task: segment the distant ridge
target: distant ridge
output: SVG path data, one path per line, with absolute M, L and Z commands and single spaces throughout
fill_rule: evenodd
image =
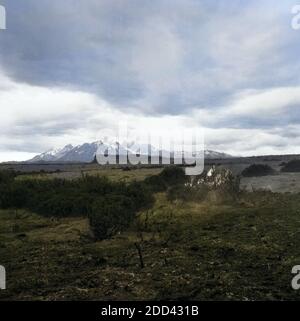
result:
M 99 147 L 104 151 L 113 154 L 125 155 L 130 154 L 135 154 L 135 152 L 129 147 L 133 146 L 133 143 L 127 147 L 123 146 L 117 142 L 110 144 L 103 143 L 102 141 L 97 141 L 90 143 L 86 143 L 74 147 L 73 145 L 69 144 L 64 147 L 60 149 L 52 149 L 42 153 L 27 161 L 31 163 L 48 162 L 76 162 L 89 163 L 94 161 L 96 153 Z M 204 153 L 206 159 L 219 159 L 232 158 L 232 156 L 228 154 L 210 150 L 205 150 Z M 150 147 L 157 152 L 159 151 L 151 146 L 146 144 L 140 146 L 139 154 L 147 155 Z

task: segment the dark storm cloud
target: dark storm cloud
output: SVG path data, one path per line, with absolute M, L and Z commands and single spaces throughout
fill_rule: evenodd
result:
M 267 153 L 285 145 L 289 151 L 298 141 L 300 121 L 300 60 L 300 32 L 291 29 L 291 7 L 295 4 L 293 0 L 278 2 L 268 0 L 247 2 L 239 0 L 155 0 L 151 1 L 131 0 L 0 0 L 7 10 L 7 30 L 0 33 L 0 106 L 2 113 L 0 121 L 0 142 L 2 151 L 10 150 L 31 152 L 42 151 L 58 143 L 73 143 L 73 139 L 86 142 L 93 132 L 126 116 L 147 126 L 147 117 L 157 117 L 157 122 L 164 116 L 177 115 L 186 126 L 193 122 L 209 129 L 207 141 L 210 147 L 237 154 L 241 151 Z
M 62 86 L 92 92 L 113 103 L 117 108 L 134 107 L 149 113 L 162 113 L 179 114 L 196 107 L 209 108 L 226 104 L 232 95 L 240 90 L 251 88 L 258 89 L 284 85 L 294 85 L 299 80 L 294 66 L 300 66 L 294 49 L 300 48 L 298 42 L 294 41 L 295 35 L 290 29 L 288 12 L 283 11 L 290 5 L 271 7 L 274 14 L 270 13 L 270 1 L 259 2 L 255 1 L 250 5 L 240 1 L 205 1 L 187 0 L 164 1 L 78 0 L 45 0 L 41 1 L 33 0 L 22 1 L 10 0 L 5 3 L 8 14 L 8 30 L 1 37 L 0 48 L 1 64 L 5 71 L 16 80 L 32 84 L 46 86 Z

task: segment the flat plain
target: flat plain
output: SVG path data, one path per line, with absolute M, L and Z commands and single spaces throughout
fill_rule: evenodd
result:
M 241 184 L 244 190 L 237 202 L 194 201 L 168 200 L 165 193 L 156 193 L 153 207 L 139 213 L 133 224 L 125 231 L 107 240 L 95 241 L 90 237 L 88 220 L 83 217 L 55 218 L 45 217 L 23 210 L 0 210 L 0 258 L 7 271 L 7 290 L 0 292 L 0 300 L 197 300 L 299 300 L 299 293 L 291 288 L 292 266 L 300 264 L 300 194 L 299 173 L 282 173 L 278 170 L 281 159 L 269 162 L 279 172 L 272 176 L 243 178 Z M 50 171 L 46 165 L 27 168 L 18 179 L 30 179 L 34 178 L 51 179 L 56 176 L 71 179 L 87 173 L 91 175 L 104 175 L 113 180 L 142 180 L 148 176 L 157 175 L 162 168 L 140 168 L 136 169 L 100 168 L 96 164 L 52 166 Z M 249 161 L 225 163 L 219 160 L 215 164 L 231 168 L 236 174 L 248 165 Z M 142 268 L 136 244 L 140 245 L 144 263 Z

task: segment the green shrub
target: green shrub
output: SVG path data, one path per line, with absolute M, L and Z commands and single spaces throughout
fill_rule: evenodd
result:
M 141 209 L 142 208 L 146 208 L 152 205 L 154 201 L 154 198 L 152 192 L 146 184 L 142 182 L 138 182 L 134 181 L 132 182 L 126 186 L 121 185 L 119 186 L 123 186 L 123 190 L 119 191 L 119 193 L 121 193 L 132 200 L 134 209 L 137 211 Z
M 116 231 L 121 230 L 130 224 L 135 216 L 136 212 L 153 204 L 154 200 L 152 191 L 147 184 L 140 182 L 133 182 L 129 183 L 119 182 L 112 182 L 104 177 L 97 177 L 83 176 L 82 178 L 73 180 L 58 179 L 48 180 L 35 179 L 25 180 L 14 180 L 14 176 L 6 173 L 1 176 L 0 191 L 0 208 L 23 208 L 45 216 L 63 217 L 84 216 L 89 217 L 91 229 L 97 239 L 101 239 L 112 236 Z
M 101 240 L 109 238 L 118 232 L 124 230 L 131 223 L 135 216 L 134 205 L 131 199 L 125 196 L 121 195 L 108 195 L 108 196 L 101 198 L 94 202 L 88 215 L 89 219 L 90 226 L 94 236 L 96 240 Z
M 145 185 L 146 185 L 150 188 L 152 192 L 161 192 L 165 191 L 171 186 L 179 185 L 183 185 L 187 180 L 187 176 L 186 176 L 184 171 L 181 167 L 175 166 L 168 166 L 170 167 L 165 167 L 162 172 L 158 175 L 151 176 L 146 178 L 144 181 Z
M 27 199 L 28 201 L 29 192 L 23 185 L 16 181 L 10 181 L 8 184 L 6 180 L 6 182 L 1 184 L 0 187 L 0 207 L 3 208 L 22 208 L 26 207 Z
M 79 179 L 69 180 L 57 178 L 49 180 L 39 179 L 31 179 L 15 180 L 15 173 L 8 172 L 0 173 L 0 207 L 5 208 L 23 208 L 28 210 L 45 216 L 62 217 L 85 216 L 89 218 L 90 226 L 96 239 L 100 240 L 108 238 L 127 227 L 135 217 L 135 214 L 142 209 L 150 207 L 154 202 L 153 192 L 166 190 L 174 185 L 183 185 L 186 179 L 185 173 L 181 167 L 171 166 L 165 168 L 159 175 L 150 177 L 143 182 L 138 182 L 134 181 L 129 183 L 121 182 L 110 182 L 107 177 L 87 176 L 83 176 Z
M 262 176 L 273 175 L 275 172 L 275 170 L 271 167 L 269 165 L 263 164 L 254 164 L 246 168 L 242 171 L 241 175 L 245 177 L 253 177 Z
M 171 166 L 164 168 L 164 169 L 159 175 L 167 185 L 173 185 L 182 184 L 187 181 L 187 177 L 183 168 L 176 166 Z
M 17 175 L 17 173 L 15 171 L 11 170 L 1 170 L 0 173 L 0 185 L 8 184 L 9 183 L 14 180 L 14 179 Z
M 205 200 L 209 201 L 218 202 L 225 202 L 228 200 L 236 200 L 239 194 L 240 190 L 240 176 L 234 176 L 230 170 L 222 168 L 217 168 L 214 166 L 208 171 L 204 171 L 201 175 L 192 177 L 191 176 L 190 181 L 185 184 L 180 184 L 172 186 L 168 189 L 167 196 L 170 201 L 172 201 L 180 199 L 186 201 L 195 201 L 200 202 Z
M 283 172 L 300 172 L 300 160 L 292 160 L 288 162 L 289 163 L 284 164 L 282 169 L 280 170 Z
M 167 195 L 167 199 L 170 201 L 180 200 L 187 201 L 204 201 L 206 198 L 209 191 L 209 188 L 203 184 L 203 185 L 199 186 L 196 188 L 189 186 L 180 185 L 176 185 L 168 189 Z
M 147 186 L 154 192 L 162 192 L 166 190 L 167 189 L 167 185 L 165 181 L 162 176 L 158 175 L 153 175 L 155 176 L 150 176 L 145 179 L 144 181 Z

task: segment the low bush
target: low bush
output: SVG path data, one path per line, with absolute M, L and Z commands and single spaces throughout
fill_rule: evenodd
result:
M 147 184 L 140 182 L 133 182 L 129 183 L 119 182 L 111 182 L 106 177 L 87 176 L 74 180 L 57 179 L 49 180 L 34 179 L 26 180 L 15 180 L 14 175 L 6 173 L 0 173 L 1 182 L 0 185 L 0 208 L 23 208 L 44 216 L 62 217 L 83 216 L 88 216 L 90 221 L 91 228 L 96 238 L 101 239 L 111 236 L 117 230 L 121 230 L 132 222 L 136 212 L 142 209 L 152 205 L 154 200 L 152 191 Z
M 0 208 L 23 208 L 45 216 L 64 217 L 81 216 L 85 216 L 89 218 L 90 226 L 95 238 L 101 240 L 112 236 L 118 231 L 122 230 L 130 224 L 139 210 L 146 208 L 152 205 L 154 201 L 153 193 L 159 191 L 167 190 L 170 186 L 183 184 L 187 178 L 182 168 L 174 166 L 170 166 L 165 168 L 159 175 L 150 177 L 143 182 L 138 182 L 134 181 L 129 183 L 121 182 L 110 182 L 107 177 L 89 176 L 84 176 L 78 179 L 70 180 L 56 178 L 47 180 L 40 179 L 20 180 L 15 180 L 15 173 L 11 172 L 0 172 Z
M 167 199 L 170 201 L 180 200 L 185 201 L 196 201 L 194 200 L 200 201 L 204 201 L 206 198 L 208 194 L 209 190 L 209 188 L 203 184 L 197 188 L 191 187 L 193 186 L 177 185 L 172 187 L 168 189 L 167 195 Z
M 15 171 L 11 170 L 3 170 L 1 171 L 0 172 L 0 184 L 3 185 L 1 184 L 6 184 L 12 181 L 13 181 L 13 180 L 17 175 L 17 173 Z
M 151 176 L 147 177 L 144 181 L 147 186 L 154 192 L 162 192 L 166 190 L 167 189 L 167 185 L 164 179 L 159 175 L 154 175 L 156 176 Z
M 187 177 L 183 168 L 182 167 L 174 166 L 170 166 L 165 168 L 164 169 L 159 175 L 167 185 L 173 185 L 182 184 L 187 181 Z
M 169 188 L 167 187 L 178 185 L 182 185 L 187 181 L 187 177 L 184 172 L 183 168 L 176 166 L 171 166 L 164 168 L 162 172 L 158 175 L 147 177 L 144 181 L 145 184 L 154 192 L 160 192 L 165 191 Z
M 234 176 L 230 170 L 222 168 L 217 168 L 216 166 L 212 166 L 209 171 L 205 171 L 200 175 L 191 177 L 189 181 L 184 184 L 174 186 L 168 189 L 167 198 L 172 201 L 180 199 L 186 201 L 195 201 L 200 202 L 205 200 L 216 203 L 220 203 L 237 200 L 240 190 L 240 176 Z
M 280 170 L 283 172 L 300 172 L 300 160 L 292 160 L 283 165 L 283 168 Z
M 128 227 L 133 220 L 135 216 L 135 207 L 133 201 L 129 198 L 123 195 L 111 195 L 97 199 L 95 202 L 94 202 L 88 215 L 91 229 L 96 240 L 101 240 L 106 239 L 111 237 L 119 231 L 121 231 Z
M 242 171 L 241 175 L 245 177 L 254 177 L 271 175 L 275 174 L 275 170 L 271 167 L 269 165 L 263 164 L 254 164 L 246 168 Z

